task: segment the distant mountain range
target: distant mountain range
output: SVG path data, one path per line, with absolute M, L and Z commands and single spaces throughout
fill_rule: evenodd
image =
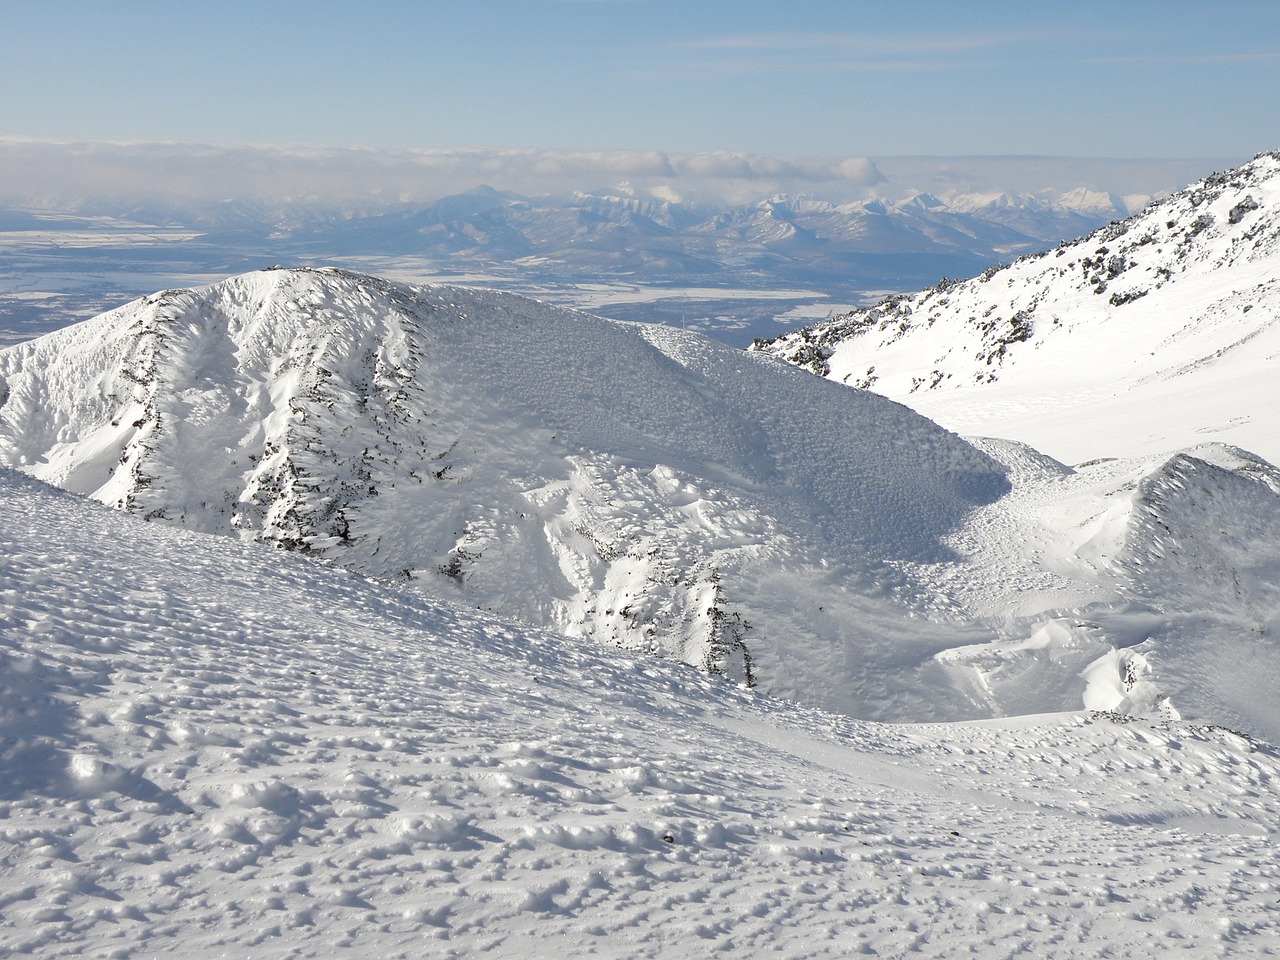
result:
M 335 265 L 410 280 L 447 279 L 493 286 L 618 317 L 694 328 L 739 346 L 846 306 L 871 303 L 887 292 L 914 290 L 945 277 L 973 276 L 990 264 L 1048 247 L 1128 213 L 1136 199 L 1076 190 L 1047 197 L 1006 193 L 925 195 L 837 204 L 805 196 L 778 196 L 742 206 L 715 207 L 637 192 L 625 184 L 613 188 L 551 197 L 529 197 L 482 187 L 428 204 L 363 213 L 330 204 L 301 202 L 281 206 L 247 202 L 134 207 L 105 216 L 88 207 L 68 211 L 0 210 L 0 341 L 16 342 L 174 282 L 211 281 L 239 271 L 274 265 Z
M 840 291 L 933 282 L 941 275 L 969 275 L 998 260 L 1037 250 L 1130 212 L 1120 198 L 1077 190 L 1051 200 L 1009 194 L 956 196 L 947 201 L 921 194 L 901 201 L 873 200 L 839 205 L 814 198 L 779 196 L 741 207 L 715 208 L 635 194 L 624 188 L 538 199 L 483 187 L 421 207 L 358 217 L 343 217 L 326 210 L 197 209 L 191 212 L 135 211 L 136 216 L 207 230 L 212 237 L 228 229 L 259 229 L 266 244 L 339 256 L 415 257 L 445 270 L 521 269 L 544 280 L 589 284 L 617 278 L 681 285 L 833 284 Z
M 944 282 L 918 293 L 900 296 L 755 344 L 757 348 L 833 379 L 888 395 L 963 433 L 1016 438 L 1069 461 L 1171 450 L 1208 439 L 1233 443 L 1280 461 L 1280 289 L 1280 153 L 1267 153 L 1236 169 L 1207 178 L 1126 218 L 1046 253 L 1026 256 L 1007 268 L 994 267 L 968 282 Z

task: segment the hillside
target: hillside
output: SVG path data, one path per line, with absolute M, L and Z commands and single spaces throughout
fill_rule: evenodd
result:
M 632 650 L 663 654 L 731 678 L 860 715 L 969 715 L 969 704 L 921 682 L 937 649 L 954 643 L 955 625 L 919 626 L 901 565 L 949 557 L 941 539 L 973 508 L 1008 489 L 999 463 L 900 405 L 815 380 L 777 363 L 669 329 L 603 320 L 511 296 L 445 287 L 407 287 L 336 271 L 267 271 L 194 291 L 169 291 L 0 354 L 0 462 L 151 520 L 270 543 L 468 605 Z
M 1272 747 L 1217 728 L 1078 713 L 966 725 L 880 726 L 804 709 L 690 671 L 414 597 L 396 588 L 251 544 L 145 523 L 0 468 L 0 952 L 7 956 L 376 957 L 440 956 L 682 958 L 717 952 L 799 958 L 850 955 L 986 956 L 1139 957 L 1165 942 L 1193 956 L 1258 957 L 1280 936 L 1275 849 L 1280 761 Z
M 1280 329 L 1280 153 L 1270 153 L 1236 169 L 1212 176 L 1082 239 L 960 283 L 948 282 L 755 345 L 761 349 L 838 381 L 869 388 L 899 400 L 962 434 L 1006 437 L 1026 442 L 1068 462 L 1171 451 L 1210 439 L 1242 447 L 1280 461 L 1280 418 L 1275 416 Z
M 426 595 L 634 652 L 663 655 L 771 694 L 870 720 L 935 721 L 1092 708 L 1160 718 L 1188 716 L 1280 740 L 1280 651 L 1273 641 L 1280 610 L 1280 475 L 1264 461 L 1220 444 L 1072 469 L 1012 442 L 967 443 L 895 402 L 814 378 L 783 363 L 670 329 L 609 321 L 494 292 L 400 285 L 337 271 L 273 270 L 201 289 L 165 292 L 0 354 L 0 463 L 156 522 L 272 544 Z

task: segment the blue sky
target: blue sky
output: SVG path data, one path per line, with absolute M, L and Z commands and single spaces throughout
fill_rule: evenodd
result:
M 1280 146 L 1280 4 L 1274 0 L 1057 2 L 876 2 L 709 0 L 489 0 L 401 2 L 88 2 L 6 0 L 0 39 L 0 136 L 82 140 L 176 140 L 223 144 L 328 144 L 391 148 L 494 147 L 581 150 L 741 151 L 787 156 L 1024 154 L 1122 157 L 1245 157 Z

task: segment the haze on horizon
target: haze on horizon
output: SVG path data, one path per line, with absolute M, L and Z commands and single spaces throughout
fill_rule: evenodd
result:
M 340 206 L 357 215 L 404 205 L 421 204 L 484 187 L 535 197 L 600 191 L 714 206 L 753 204 L 774 195 L 808 195 L 839 204 L 876 197 L 899 199 L 917 195 L 1021 194 L 1052 201 L 1077 188 L 1117 195 L 1133 209 L 1208 173 L 1239 164 L 1241 157 L 1125 160 L 1069 157 L 784 157 L 719 151 L 680 155 L 653 151 L 588 151 L 493 149 L 388 149 L 291 146 L 252 146 L 170 142 L 67 142 L 0 137 L 0 203 L 17 208 L 109 214 L 155 207 L 182 208 L 232 201 L 283 206 L 309 205 Z

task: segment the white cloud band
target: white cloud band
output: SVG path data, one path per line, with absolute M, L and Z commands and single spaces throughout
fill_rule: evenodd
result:
M 500 148 L 381 149 L 354 147 L 219 145 L 178 142 L 61 142 L 0 138 L 0 205 L 112 211 L 129 204 L 197 204 L 230 199 L 275 204 L 315 202 L 346 205 L 357 213 L 404 203 L 423 203 L 483 185 L 533 196 L 608 188 L 625 182 L 639 193 L 716 204 L 753 202 L 778 193 L 809 193 L 837 203 L 876 194 L 898 198 L 916 193 L 1002 192 L 1053 193 L 1082 187 L 1120 194 L 1160 194 L 1241 160 L 1096 160 L 1046 157 L 886 158 L 790 158 L 728 151 L 676 154 L 653 150 L 574 151 Z

